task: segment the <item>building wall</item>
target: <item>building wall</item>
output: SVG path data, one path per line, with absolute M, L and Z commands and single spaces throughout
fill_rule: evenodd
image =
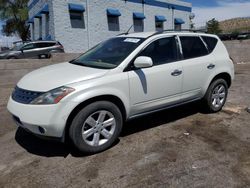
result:
M 50 15 L 49 32 L 53 39 L 60 41 L 65 48 L 65 52 L 71 52 L 75 53 L 79 52 L 83 52 L 100 42 L 106 39 L 128 30 L 133 24 L 133 12 L 142 12 L 147 17 L 144 20 L 144 31 L 155 31 L 155 15 L 162 15 L 166 17 L 167 21 L 163 23 L 165 29 L 173 29 L 173 18 L 172 13 L 173 11 L 171 6 L 167 7 L 162 7 L 139 3 L 139 0 L 64 0 L 31 0 L 29 4 L 35 1 L 38 2 L 31 8 L 29 13 L 30 17 L 34 16 L 37 12 L 41 10 L 45 3 L 49 4 Z M 71 28 L 70 16 L 68 8 L 68 3 L 71 3 L 83 5 L 85 8 L 84 16 L 85 28 Z M 122 15 L 119 18 L 119 31 L 110 31 L 108 25 L 108 19 L 106 11 L 107 8 L 111 8 L 118 9 Z M 189 11 L 174 10 L 174 18 L 181 18 L 186 22 L 182 26 L 183 29 L 188 29 L 190 25 L 189 17 L 190 13 Z M 172 0 L 162 0 L 160 1 L 184 6 L 191 8 L 191 4 L 180 1 Z M 38 39 L 38 31 L 37 27 L 39 27 L 38 19 L 35 19 L 35 35 L 34 39 Z M 42 16 L 43 28 L 45 28 L 45 15 Z M 45 38 L 45 29 L 43 29 L 43 38 Z M 134 28 L 130 31 L 133 32 Z
M 53 11 L 54 15 L 55 39 L 56 40 L 60 41 L 60 42 L 64 47 L 66 52 L 70 52 L 74 53 L 86 51 L 88 48 L 88 43 L 87 24 L 87 10 L 83 13 L 85 25 L 85 28 L 72 28 L 71 25 L 69 11 L 68 7 L 68 3 L 71 3 L 83 5 L 86 9 L 86 0 L 53 0 Z
M 51 37 L 55 36 L 54 31 L 54 23 L 53 16 L 54 18 L 53 11 L 53 7 L 52 2 L 55 0 L 41 0 L 37 1 L 35 5 L 34 6 L 30 6 L 30 4 L 37 0 L 30 0 L 28 4 L 29 10 L 29 18 L 34 18 L 34 29 L 34 33 L 32 29 L 32 24 L 30 24 L 31 31 L 32 35 L 31 36 L 32 40 L 37 40 L 39 37 L 39 33 L 40 27 L 39 29 L 40 23 L 39 24 L 40 19 L 39 18 L 35 18 L 33 17 L 38 13 L 39 13 L 42 8 L 43 8 L 46 3 L 49 5 L 49 16 L 53 19 L 49 19 L 49 25 L 48 23 L 49 29 L 49 35 L 53 36 Z M 45 16 L 46 15 L 42 14 L 42 19 L 41 17 L 42 25 L 42 39 L 44 39 L 48 36 L 45 36 L 45 29 L 46 25 L 45 20 Z

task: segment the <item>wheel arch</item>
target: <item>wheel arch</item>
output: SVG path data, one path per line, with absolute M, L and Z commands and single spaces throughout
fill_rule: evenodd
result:
M 71 112 L 67 119 L 64 131 L 63 141 L 69 140 L 68 139 L 69 133 L 69 129 L 72 122 L 77 113 L 86 106 L 94 102 L 101 101 L 108 101 L 114 103 L 120 110 L 122 114 L 123 120 L 124 122 L 127 118 L 127 114 L 125 106 L 120 98 L 116 96 L 112 95 L 100 95 L 86 100 L 77 105 Z
M 214 83 L 212 82 L 218 79 L 224 79 L 227 83 L 229 89 L 232 83 L 232 80 L 230 74 L 226 72 L 222 72 L 224 73 L 220 73 L 215 76 L 214 76 L 209 85 L 211 85 L 211 83 Z

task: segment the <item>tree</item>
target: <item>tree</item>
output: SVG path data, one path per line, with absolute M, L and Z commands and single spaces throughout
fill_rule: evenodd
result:
M 28 8 L 27 6 L 28 0 L 0 0 L 0 19 L 5 21 L 5 23 L 3 26 L 2 32 L 7 36 L 12 36 L 10 35 L 16 34 L 24 41 L 30 38 L 29 24 L 26 24 L 26 20 L 28 19 Z
M 206 23 L 207 31 L 208 33 L 215 34 L 220 34 L 222 31 L 219 26 L 219 22 L 214 18 L 210 20 Z

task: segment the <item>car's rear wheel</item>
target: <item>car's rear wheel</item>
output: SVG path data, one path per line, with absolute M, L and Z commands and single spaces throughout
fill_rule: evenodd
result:
M 218 79 L 214 81 L 210 84 L 210 85 L 208 89 L 204 98 L 204 102 L 206 106 L 206 110 L 210 112 L 217 112 L 221 110 L 225 103 L 227 98 L 228 92 L 228 86 L 227 82 L 223 79 Z
M 99 101 L 88 105 L 81 110 L 74 118 L 70 127 L 69 134 L 71 140 L 76 148 L 80 151 L 84 153 L 90 153 L 88 154 L 100 152 L 110 147 L 117 139 L 121 131 L 123 122 L 121 113 L 118 107 L 114 104 L 110 102 L 106 101 Z

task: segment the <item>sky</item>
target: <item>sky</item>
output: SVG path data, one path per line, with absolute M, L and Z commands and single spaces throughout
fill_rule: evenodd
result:
M 204 26 L 207 21 L 213 18 L 215 18 L 220 21 L 232 18 L 239 17 L 250 17 L 250 0 L 184 0 L 184 1 L 192 3 L 193 8 L 192 12 L 196 15 L 195 16 L 194 22 L 196 27 L 203 26 Z

